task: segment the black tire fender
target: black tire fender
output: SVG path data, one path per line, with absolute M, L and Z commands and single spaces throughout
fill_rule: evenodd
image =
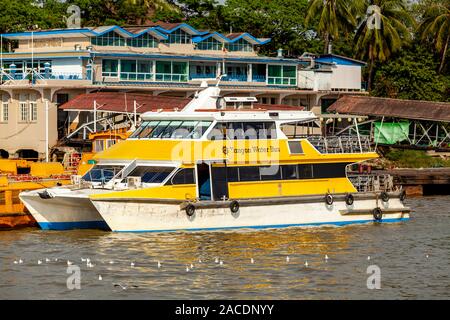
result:
M 185 208 L 185 209 L 187 216 L 192 217 L 195 213 L 195 206 L 192 204 L 188 204 Z
M 381 221 L 383 216 L 383 214 L 381 208 L 377 207 L 378 208 L 373 209 L 373 214 L 374 220 L 379 221 Z
M 406 192 L 407 191 L 403 190 L 402 191 L 400 194 L 399 198 L 401 202 L 404 202 L 406 198 L 407 194 L 406 196 Z
M 327 193 L 325 197 L 325 203 L 328 205 L 332 205 L 334 200 L 332 195 L 328 193 Z
M 350 206 L 354 203 L 354 196 L 352 194 L 348 193 L 347 195 L 346 193 L 345 199 L 345 203 Z
M 381 192 L 380 197 L 383 202 L 388 202 L 389 200 L 389 196 L 387 192 Z
M 239 210 L 240 206 L 238 201 L 234 200 L 230 203 L 229 207 L 232 213 L 237 213 Z

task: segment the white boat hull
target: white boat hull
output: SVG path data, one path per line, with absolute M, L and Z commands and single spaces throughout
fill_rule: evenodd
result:
M 276 228 L 293 226 L 342 225 L 357 223 L 374 222 L 373 209 L 379 207 L 384 211 L 382 222 L 395 222 L 409 219 L 409 212 L 398 198 L 391 199 L 386 204 L 374 199 L 364 200 L 356 200 L 350 208 L 344 201 L 335 201 L 330 207 L 323 202 L 278 204 L 253 206 L 241 206 L 238 212 L 233 215 L 229 208 L 197 208 L 191 218 L 187 215 L 185 210 L 181 208 L 179 204 L 169 204 L 153 203 L 142 201 L 94 200 L 93 203 L 111 230 L 121 232 L 157 232 L 183 230 L 204 230 L 242 228 Z M 349 210 L 356 213 L 344 213 Z
M 44 199 L 39 196 L 39 192 L 44 190 L 37 190 L 29 192 L 23 192 L 19 195 L 21 200 L 42 229 L 47 230 L 91 229 L 108 229 L 107 225 L 90 200 L 88 195 L 72 194 L 55 194 L 53 198 Z

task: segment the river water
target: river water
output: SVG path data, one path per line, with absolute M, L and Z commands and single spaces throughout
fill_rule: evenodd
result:
M 29 229 L 0 232 L 0 299 L 254 299 L 425 299 L 450 298 L 450 196 L 408 199 L 406 204 L 415 210 L 410 221 L 391 224 L 371 224 L 337 227 L 288 228 L 275 230 L 254 231 L 248 230 L 230 231 L 133 234 L 104 232 L 91 230 L 58 232 Z M 379 266 L 381 288 L 372 290 L 367 288 L 368 266 Z M 77 276 L 66 272 L 80 269 L 80 289 L 68 289 L 67 278 Z M 94 266 L 88 267 L 82 259 L 89 258 Z M 69 268 L 66 260 L 73 262 Z

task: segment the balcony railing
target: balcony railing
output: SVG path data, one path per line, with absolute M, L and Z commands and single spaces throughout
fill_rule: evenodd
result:
M 120 75 L 120 80 L 131 81 L 153 81 L 154 77 L 154 74 L 150 73 L 146 73 L 126 72 L 121 72 Z
M 5 73 L 1 76 L 4 81 L 11 80 L 32 80 L 30 79 L 39 80 L 90 80 L 90 74 L 84 75 L 80 73 L 53 72 L 49 73 L 44 72 L 40 73 L 36 73 L 32 74 L 28 72 L 17 72 L 13 73 Z
M 247 81 L 248 78 L 247 75 L 228 75 L 224 77 L 223 76 L 222 80 L 225 81 L 244 82 Z
M 252 81 L 255 82 L 266 82 L 266 76 L 262 75 L 253 75 L 252 77 Z
M 202 79 L 211 78 L 215 78 L 217 77 L 215 73 L 205 73 L 201 74 L 195 73 L 191 73 L 189 76 L 191 80 L 194 79 Z

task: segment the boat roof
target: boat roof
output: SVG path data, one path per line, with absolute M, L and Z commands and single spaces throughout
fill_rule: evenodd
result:
M 211 110 L 206 110 L 191 112 L 146 112 L 141 117 L 143 121 L 160 120 L 187 120 L 234 121 L 246 122 L 257 121 L 267 121 L 290 122 L 313 120 L 317 119 L 316 115 L 310 111 L 303 111 L 281 110 L 277 111 L 273 110 L 249 109 L 220 110 L 213 111 Z

